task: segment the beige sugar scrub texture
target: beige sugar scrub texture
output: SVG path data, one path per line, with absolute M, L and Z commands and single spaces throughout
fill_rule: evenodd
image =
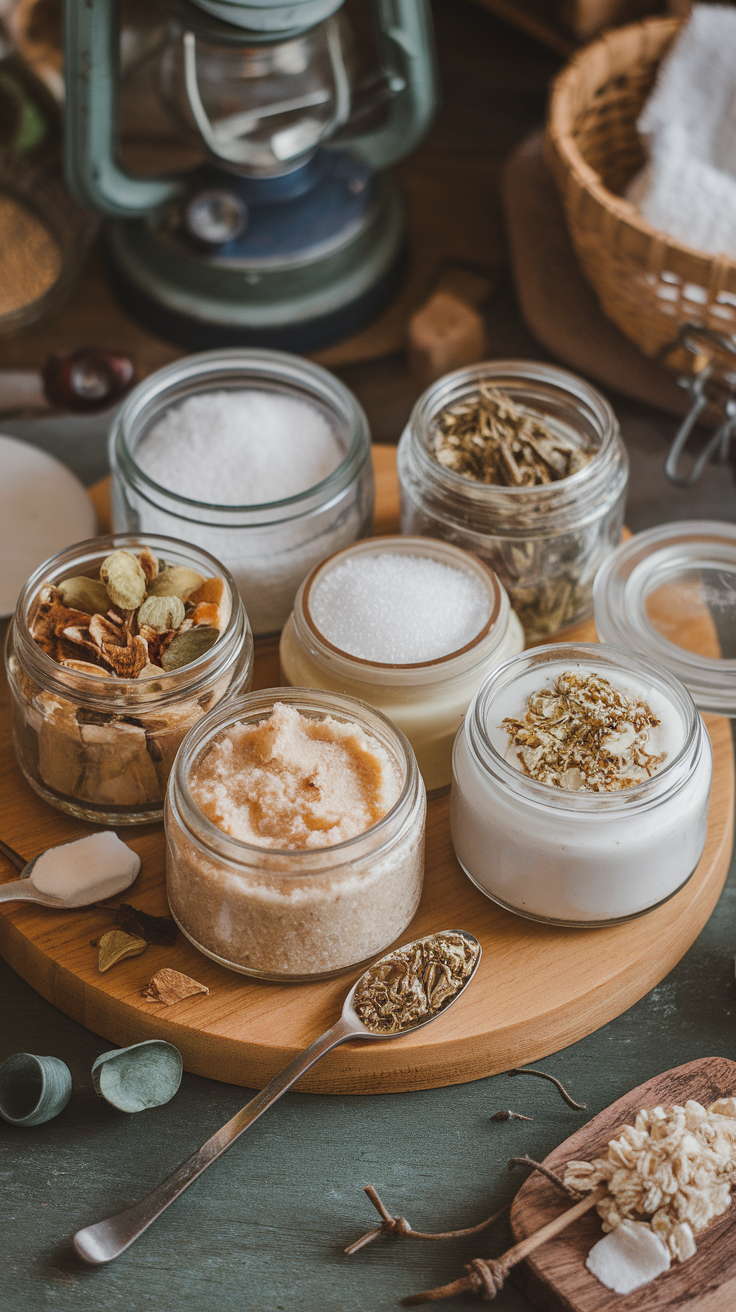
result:
M 240 841 L 275 849 L 303 849 L 329 846 L 349 840 L 368 829 L 385 815 L 397 799 L 402 788 L 395 762 L 383 746 L 358 726 L 326 716 L 318 720 L 304 716 L 295 708 L 276 702 L 270 715 L 258 724 L 236 723 L 219 735 L 197 767 L 190 787 L 197 806 L 216 826 Z

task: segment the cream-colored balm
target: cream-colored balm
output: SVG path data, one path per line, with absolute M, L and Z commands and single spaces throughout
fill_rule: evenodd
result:
M 712 770 L 712 753 L 707 732 L 689 694 L 673 676 L 635 655 L 599 646 L 545 647 L 517 658 L 481 688 L 455 744 L 451 825 L 456 854 L 466 873 L 488 896 L 524 916 L 554 923 L 595 925 L 623 920 L 652 908 L 676 892 L 695 870 L 704 848 Z
M 61 899 L 69 906 L 82 906 L 120 894 L 132 884 L 139 873 L 141 862 L 139 856 L 112 831 L 103 831 L 49 849 L 40 855 L 34 863 L 28 880 L 40 893 Z
M 453 546 L 423 538 L 389 538 L 355 544 L 321 565 L 300 589 L 291 618 L 282 635 L 280 652 L 283 677 L 292 685 L 320 687 L 352 693 L 379 708 L 400 727 L 411 743 L 428 790 L 450 784 L 452 741 L 470 701 L 487 672 L 523 647 L 522 629 L 497 578 L 469 554 Z
M 172 912 L 184 932 L 202 951 L 237 970 L 273 979 L 306 979 L 328 975 L 371 958 L 401 934 L 416 909 L 422 889 L 425 792 L 408 743 L 388 721 L 353 699 L 305 690 L 287 694 L 283 700 L 265 705 L 269 695 L 253 694 L 257 710 L 219 719 L 206 743 L 197 744 L 197 734 L 181 751 L 170 787 L 166 821 L 168 894 Z

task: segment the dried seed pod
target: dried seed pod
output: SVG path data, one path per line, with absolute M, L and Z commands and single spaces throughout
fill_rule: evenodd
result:
M 118 929 L 114 929 L 101 936 L 98 945 L 98 969 L 103 974 L 119 961 L 131 957 L 141 955 L 146 949 L 148 945 L 145 939 L 127 933 Z
M 185 610 L 183 601 L 177 595 L 152 595 L 147 598 L 140 607 L 137 616 L 139 627 L 145 626 L 157 633 L 163 633 L 173 629 L 178 629 L 185 617 Z
M 201 625 L 184 632 L 177 633 L 162 653 L 161 660 L 163 669 L 168 672 L 178 669 L 195 661 L 207 652 L 214 644 L 219 636 L 219 630 L 209 625 Z
M 98 579 L 92 579 L 85 576 L 77 576 L 64 580 L 58 584 L 58 592 L 63 603 L 68 607 L 82 611 L 92 615 L 106 612 L 110 604 L 110 599 L 104 584 Z
M 103 561 L 100 571 L 100 578 L 104 585 L 113 604 L 124 610 L 133 610 L 138 608 L 146 597 L 146 576 L 138 560 L 129 552 L 120 550 L 113 553 Z
M 184 601 L 205 582 L 204 577 L 196 571 L 186 566 L 165 566 L 150 584 L 148 590 L 149 596 L 175 596 Z
M 138 553 L 138 559 L 147 581 L 149 584 L 157 577 L 160 567 L 159 560 L 150 548 L 146 546 Z

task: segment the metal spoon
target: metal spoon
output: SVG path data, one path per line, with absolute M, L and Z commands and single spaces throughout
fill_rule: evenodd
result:
M 72 900 L 57 898 L 39 891 L 28 881 L 38 856 L 26 862 L 20 854 L 0 839 L 0 851 L 7 857 L 20 873 L 20 880 L 13 881 L 0 885 L 0 902 L 11 901 L 26 901 L 57 908 L 72 907 L 80 904 Z
M 340 1019 L 291 1062 L 228 1122 L 187 1159 L 159 1186 L 132 1207 L 78 1231 L 73 1238 L 74 1247 L 81 1258 L 91 1264 L 102 1264 L 119 1256 L 251 1125 L 319 1060 L 337 1046 L 351 1039 L 382 1040 L 402 1037 L 441 1016 L 458 998 L 473 978 L 481 957 L 481 945 L 473 935 L 464 931 L 440 931 L 395 950 L 380 961 L 387 960 L 428 938 L 437 938 L 447 935 L 464 938 L 476 955 L 470 972 L 457 991 L 440 1010 L 395 1033 L 389 1034 L 371 1032 L 360 1020 L 353 1006 L 354 995 L 368 971 L 358 979 L 346 997 Z

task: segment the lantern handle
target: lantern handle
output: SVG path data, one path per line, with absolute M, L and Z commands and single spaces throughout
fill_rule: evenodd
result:
M 374 171 L 381 171 L 397 163 L 416 148 L 428 129 L 438 103 L 438 81 L 429 0 L 374 0 L 377 16 L 383 68 L 389 84 L 400 88 L 391 100 L 387 121 L 375 130 L 353 136 L 342 136 L 334 142 L 335 148 L 350 150 Z
M 183 190 L 184 182 L 181 176 L 138 177 L 126 172 L 118 159 L 119 50 L 120 0 L 65 0 L 65 80 L 66 88 L 65 171 L 68 188 L 80 203 L 108 215 L 120 217 L 142 216 L 161 206 Z

